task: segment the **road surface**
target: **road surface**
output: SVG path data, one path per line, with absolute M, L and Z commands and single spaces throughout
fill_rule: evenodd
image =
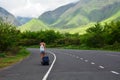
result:
M 47 75 L 47 80 L 120 80 L 120 52 L 101 51 L 91 50 L 76 50 L 58 49 L 47 49 L 47 53 L 50 58 L 50 65 L 54 60 L 54 56 L 51 54 L 49 54 L 49 51 L 53 52 L 56 56 L 56 60 L 48 76 Z M 0 71 L 0 80 L 42 80 L 48 71 L 51 65 L 48 66 L 42 66 L 40 63 L 39 53 L 39 49 L 31 48 L 27 49 L 31 52 L 31 56 L 28 58 L 19 63 L 8 68 Z

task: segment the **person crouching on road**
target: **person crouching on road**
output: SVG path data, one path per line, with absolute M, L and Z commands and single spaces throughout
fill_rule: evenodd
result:
M 45 55 L 45 50 L 46 46 L 45 48 L 46 44 L 45 45 L 44 40 L 41 40 L 40 45 L 40 58 L 42 59 Z

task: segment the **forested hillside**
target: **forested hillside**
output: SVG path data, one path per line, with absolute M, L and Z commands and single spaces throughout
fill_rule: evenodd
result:
M 60 31 L 61 32 L 66 32 L 75 33 L 77 32 L 81 34 L 82 32 L 84 33 L 86 29 L 90 27 L 92 23 L 92 25 L 93 25 L 98 22 L 101 22 L 102 24 L 112 22 L 110 21 L 115 21 L 120 20 L 120 1 L 118 0 L 81 0 L 75 3 L 72 3 L 59 7 L 52 11 L 48 11 L 39 16 L 39 18 L 38 18 L 43 24 L 42 23 L 43 27 L 45 25 L 51 29 L 56 29 Z M 39 31 L 39 29 L 43 29 L 38 27 L 33 26 L 33 24 L 30 23 L 34 23 L 34 25 L 40 25 L 39 24 L 37 20 L 36 19 L 36 23 L 35 21 L 31 22 L 33 21 L 28 22 L 29 25 L 26 29 L 26 25 L 24 25 L 19 29 L 23 30 L 27 30 L 27 29 L 31 31 Z M 44 27 L 43 28 L 44 30 Z
M 60 18 L 57 18 L 56 17 L 55 15 L 57 15 L 60 13 L 57 13 L 58 12 L 62 12 L 61 11 L 59 8 L 54 11 L 47 12 L 42 14 L 43 15 L 39 16 L 43 18 L 38 18 L 49 24 L 52 24 L 50 25 L 58 28 L 72 28 L 77 27 L 88 24 L 92 22 L 100 22 L 109 18 L 110 17 L 114 16 L 116 13 L 120 11 L 120 1 L 118 0 L 80 0 L 80 1 L 74 4 L 74 6 L 72 6 L 67 9 L 58 16 Z M 47 19 L 49 19 L 49 21 L 52 21 L 52 23 L 48 23 L 48 20 Z M 56 18 L 56 19 L 54 21 L 53 18 Z M 54 12 L 57 11 L 57 12 L 56 13 Z M 43 17 L 46 16 L 46 18 Z M 64 6 L 65 7 L 68 5 Z M 62 8 L 61 6 L 60 8 Z M 47 17 L 46 15 L 47 13 Z M 115 20 L 114 18 L 113 20 Z

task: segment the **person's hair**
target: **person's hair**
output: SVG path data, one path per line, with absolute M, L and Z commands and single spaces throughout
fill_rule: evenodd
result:
M 41 42 L 44 42 L 44 39 L 41 39 Z

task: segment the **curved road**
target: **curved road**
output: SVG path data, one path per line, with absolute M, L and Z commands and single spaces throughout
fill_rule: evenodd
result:
M 47 49 L 48 51 L 47 53 L 50 58 L 50 62 L 51 64 L 54 59 L 53 55 L 49 54 L 49 51 L 53 52 L 56 56 L 57 58 L 55 63 L 49 75 L 48 76 L 47 80 L 120 80 L 120 52 L 111 52 L 105 51 L 87 50 L 75 50 L 57 49 Z M 31 52 L 31 56 L 30 57 L 15 65 L 6 69 L 0 71 L 0 80 L 42 80 L 44 76 L 48 70 L 50 66 L 44 66 L 40 65 L 39 50 L 40 49 L 31 48 L 27 49 Z

